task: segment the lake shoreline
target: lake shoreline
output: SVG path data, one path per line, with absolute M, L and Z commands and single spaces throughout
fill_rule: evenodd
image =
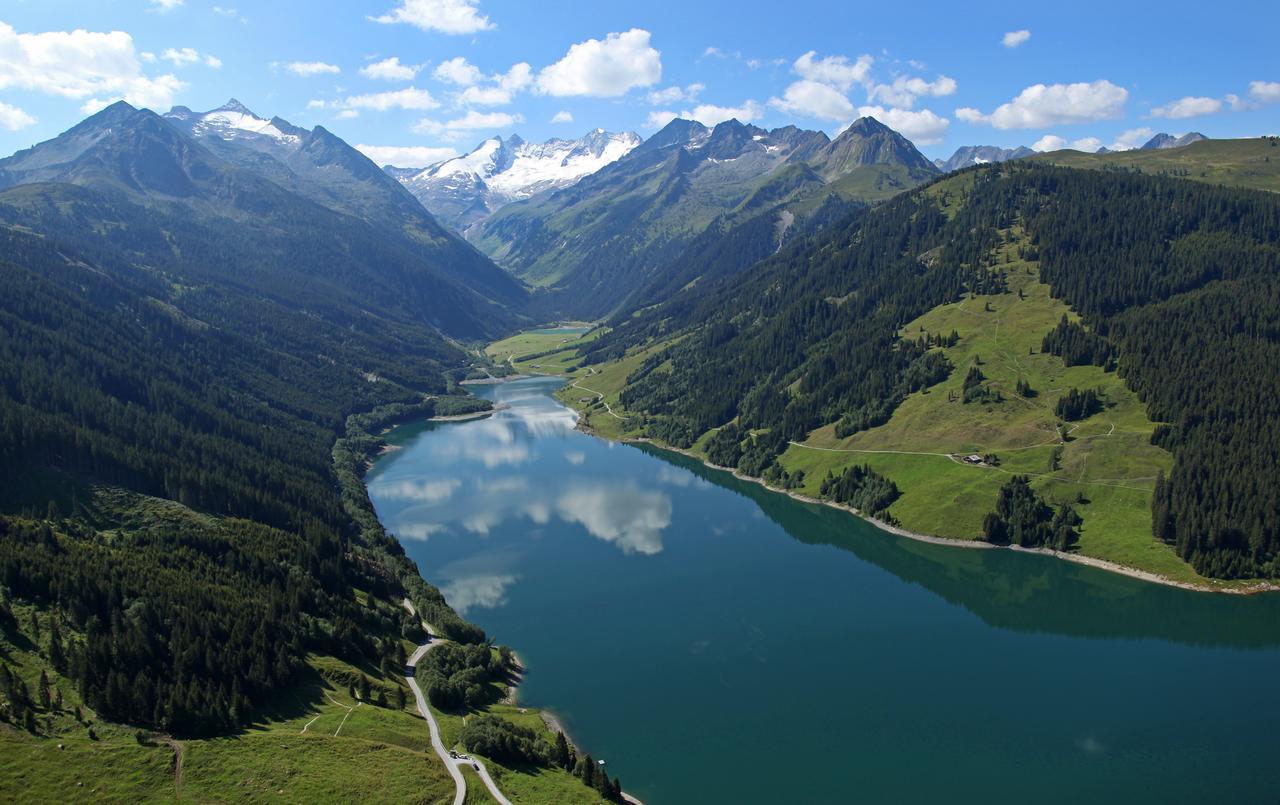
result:
M 615 440 L 601 435 L 578 419 L 577 429 L 595 438 L 629 444 L 646 444 L 658 449 L 679 454 L 698 461 L 708 468 L 728 473 L 740 480 L 757 484 L 771 492 L 784 495 L 801 502 L 830 507 L 853 515 L 890 534 L 919 542 L 953 548 L 987 550 L 1009 550 L 1021 553 L 1042 555 L 1082 565 L 1147 582 L 1196 592 L 1238 595 L 1251 595 L 1280 591 L 1280 584 L 1263 582 L 1241 587 L 1223 587 L 1179 581 L 1154 573 L 1098 558 L 1044 548 L 1029 548 L 1015 545 L 1001 546 L 975 539 L 969 540 L 952 539 L 913 532 L 867 515 L 848 505 L 817 498 L 769 485 L 764 479 L 743 475 L 735 469 L 717 465 L 690 451 L 665 445 L 643 437 L 623 437 Z

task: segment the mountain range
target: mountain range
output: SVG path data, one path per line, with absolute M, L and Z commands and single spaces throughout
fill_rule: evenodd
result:
M 790 126 L 769 131 L 731 119 L 710 129 L 694 121 L 676 119 L 622 158 L 566 188 L 510 204 L 467 233 L 471 240 L 513 274 L 544 291 L 534 299 L 538 314 L 597 318 L 615 309 L 678 258 L 697 236 L 725 215 L 744 220 L 802 199 L 832 195 L 850 202 L 865 203 L 887 197 L 929 179 L 939 172 L 907 139 L 872 118 L 862 118 L 832 140 L 824 133 Z M 783 220 L 779 232 L 785 236 L 793 219 Z
M 367 317 L 359 311 L 376 297 L 408 325 L 437 329 L 457 337 L 482 336 L 510 319 L 526 295 L 519 283 L 434 219 L 401 186 L 346 143 L 318 126 L 313 132 L 255 118 L 233 103 L 211 113 L 165 118 L 119 101 L 54 139 L 0 161 L 0 197 L 0 218 L 82 243 L 125 244 L 124 256 L 143 272 L 161 272 L 172 287 L 167 299 L 181 308 L 206 294 L 224 301 L 249 293 L 240 310 L 274 308 L 343 326 Z M 60 204 L 37 203 L 54 196 Z
M 934 163 L 943 173 L 947 173 L 976 165 L 1003 162 L 1014 159 L 1020 159 L 1035 155 L 1036 151 L 1024 146 L 1013 148 L 1001 148 L 997 146 L 962 146 L 947 160 L 935 159 Z
M 1168 149 L 1178 148 L 1208 139 L 1205 135 L 1198 132 L 1192 132 L 1177 136 L 1166 133 L 1160 133 L 1154 136 L 1142 146 L 1140 150 Z
M 387 166 L 383 169 L 403 184 L 438 220 L 464 232 L 506 204 L 550 190 L 566 187 L 626 155 L 641 143 L 640 136 L 630 132 L 616 134 L 597 129 L 576 140 L 552 139 L 540 144 L 528 143 L 517 136 L 489 138 L 465 155 L 437 163 L 418 171 Z

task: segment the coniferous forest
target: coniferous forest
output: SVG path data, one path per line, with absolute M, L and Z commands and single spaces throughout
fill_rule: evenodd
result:
M 1011 164 L 973 169 L 970 189 L 913 192 L 803 238 L 737 277 L 700 284 L 663 304 L 615 317 L 613 331 L 582 348 L 583 364 L 604 361 L 630 346 L 683 333 L 673 345 L 653 355 L 630 377 L 620 399 L 629 410 L 644 413 L 646 435 L 686 448 L 707 431 L 733 422 L 773 452 L 742 467 L 749 449 L 718 436 L 709 446 L 720 460 L 749 474 L 762 474 L 787 444 L 833 422 L 839 438 L 885 422 L 903 397 L 956 371 L 968 372 L 965 400 L 988 401 L 980 367 L 952 367 L 928 342 L 899 337 L 899 327 L 936 305 L 1002 287 L 1002 268 L 991 256 L 1004 230 L 1021 225 L 1052 293 L 1080 313 L 1084 325 L 1065 319 L 1044 337 L 1043 350 L 1062 356 L 1066 363 L 1115 367 L 1161 425 L 1154 441 L 1174 455 L 1174 469 L 1157 489 L 1153 531 L 1203 574 L 1227 578 L 1275 575 L 1280 544 L 1280 400 L 1275 383 L 1280 369 L 1280 202 L 1272 194 L 1159 178 Z M 1079 419 L 1106 404 L 1092 390 L 1079 389 L 1063 401 L 1062 418 Z

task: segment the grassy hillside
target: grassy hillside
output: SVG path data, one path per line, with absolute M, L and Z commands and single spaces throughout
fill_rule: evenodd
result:
M 1275 281 L 1280 220 L 1273 196 L 1166 178 L 1049 169 L 1018 163 L 963 172 L 832 225 L 738 276 L 697 285 L 665 302 L 610 322 L 613 329 L 580 349 L 577 385 L 604 393 L 608 411 L 592 396 L 566 396 L 604 434 L 646 438 L 693 451 L 779 486 L 823 496 L 826 474 L 863 464 L 887 487 L 869 499 L 909 530 L 958 540 L 983 536 L 998 495 L 1015 475 L 1029 478 L 1031 493 L 1051 506 L 1071 505 L 1080 518 L 1073 551 L 1184 581 L 1273 575 L 1275 531 L 1265 513 L 1272 502 L 1277 459 L 1274 397 L 1252 380 L 1277 372 Z
M 1137 150 L 1105 154 L 1089 154 L 1073 151 L 1061 151 L 1035 156 L 1033 160 L 1068 167 L 1141 173 L 1145 175 L 1178 177 L 1209 183 L 1280 192 L 1280 138 L 1263 137 L 1237 140 L 1206 140 L 1176 149 Z

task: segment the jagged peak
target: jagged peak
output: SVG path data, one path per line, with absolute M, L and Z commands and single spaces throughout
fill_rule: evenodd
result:
M 226 103 L 219 107 L 210 111 L 209 113 L 220 112 L 233 112 L 248 115 L 255 118 L 259 117 L 247 107 L 235 98 L 231 98 Z

